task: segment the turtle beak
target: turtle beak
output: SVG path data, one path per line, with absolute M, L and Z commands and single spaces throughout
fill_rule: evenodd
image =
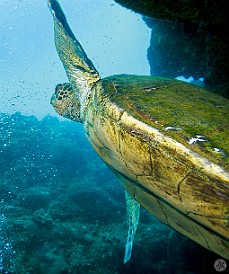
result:
M 57 98 L 56 94 L 53 94 L 50 100 L 50 104 L 54 107 L 56 107 L 57 99 Z
M 54 102 L 56 99 L 56 94 L 53 94 L 50 100 L 51 105 L 53 100 Z
M 55 93 L 51 96 L 50 103 L 54 108 L 60 107 L 62 103 L 62 100 L 58 99 L 58 93 Z

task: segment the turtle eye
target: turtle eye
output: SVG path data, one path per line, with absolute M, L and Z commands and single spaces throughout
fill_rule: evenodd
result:
M 58 84 L 55 89 L 55 94 L 58 95 L 59 95 L 60 91 L 61 93 L 62 88 L 62 84 Z

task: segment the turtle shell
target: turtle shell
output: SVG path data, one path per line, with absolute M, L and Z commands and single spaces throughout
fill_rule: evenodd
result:
M 229 104 L 227 99 L 196 86 L 176 80 L 157 77 L 122 75 L 106 78 L 98 83 L 88 110 L 84 124 L 87 137 L 100 156 L 113 171 L 120 180 L 124 188 L 144 207 L 163 222 L 184 235 L 225 258 L 229 259 L 229 229 L 228 224 L 229 190 L 228 156 L 229 140 Z

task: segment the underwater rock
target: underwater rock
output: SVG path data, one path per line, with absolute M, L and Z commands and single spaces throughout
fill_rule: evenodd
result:
M 16 202 L 18 206 L 24 207 L 34 211 L 41 209 L 47 209 L 48 206 L 51 201 L 52 197 L 50 197 L 49 189 L 45 190 L 44 191 L 41 187 L 39 188 L 29 188 L 26 190 L 22 191 L 17 195 Z
M 205 58 L 205 38 L 199 33 L 199 29 L 197 25 L 189 26 L 192 28 L 188 29 L 187 24 L 174 22 L 170 21 L 147 18 L 143 18 L 152 29 L 150 44 L 147 55 L 150 66 L 150 75 L 159 75 L 174 78 L 182 75 L 186 78 L 192 77 L 199 80 L 205 73 L 205 65 L 203 62 L 203 58 Z
M 165 19 L 173 21 L 188 21 L 193 23 L 197 23 L 201 22 L 213 25 L 220 25 L 224 28 L 228 23 L 228 5 L 227 1 L 221 0 L 208 0 L 204 1 L 184 0 L 178 0 L 174 2 L 166 0 L 128 0 L 113 0 L 116 2 L 127 8 L 131 9 L 136 12 L 141 14 L 147 16 L 160 19 Z
M 152 35 L 149 49 L 148 50 L 148 60 L 151 67 L 151 75 L 170 77 L 173 75 L 179 76 L 184 75 L 191 76 L 197 79 L 201 77 L 205 79 L 205 83 L 207 88 L 226 97 L 229 97 L 229 68 L 227 64 L 229 63 L 229 38 L 227 34 L 229 25 L 228 17 L 229 17 L 228 1 L 206 0 L 208 1 L 179 0 L 175 2 L 164 0 L 157 1 L 153 0 L 114 0 L 123 6 L 143 15 L 151 18 L 145 19 L 152 30 Z M 157 19 L 169 20 L 170 22 L 161 22 Z
M 50 215 L 43 209 L 40 209 L 34 212 L 34 214 L 33 219 L 32 219 L 34 223 L 38 226 L 38 230 L 39 228 L 44 229 L 51 229 L 52 225 L 53 225 L 53 221 Z

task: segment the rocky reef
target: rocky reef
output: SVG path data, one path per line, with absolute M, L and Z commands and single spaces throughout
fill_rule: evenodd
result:
M 164 0 L 155 1 L 155 0 L 116 0 L 114 1 L 136 12 L 148 17 L 143 19 L 152 30 L 151 40 L 147 55 L 151 70 L 151 75 L 174 77 L 180 76 L 191 77 L 195 79 L 204 78 L 204 82 L 207 88 L 224 96 L 229 97 L 229 36 L 227 35 L 229 24 L 229 11 L 227 1 L 221 0 L 193 1 L 195 0 L 179 0 L 175 2 Z
M 218 256 L 203 248 L 159 222 L 142 208 L 141 219 L 135 239 L 131 260 L 125 266 L 123 263 L 124 249 L 127 233 L 126 213 L 124 195 L 123 190 L 116 179 L 92 149 L 86 139 L 81 125 L 73 122 L 60 121 L 56 118 L 48 116 L 41 121 L 32 116 L 24 116 L 19 113 L 11 115 L 0 113 L 0 250 L 0 273 L 33 274 L 46 274 L 85 273 L 89 274 L 126 273 L 212 273 L 214 269 L 214 263 Z

